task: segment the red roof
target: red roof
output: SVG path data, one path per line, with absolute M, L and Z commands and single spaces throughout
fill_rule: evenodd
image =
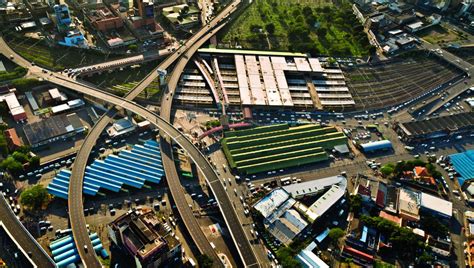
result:
M 380 211 L 379 216 L 380 217 L 393 222 L 399 226 L 401 226 L 402 222 L 402 219 L 399 217 L 389 214 L 388 213 L 384 211 Z
M 414 173 L 415 171 L 416 176 L 421 177 L 425 177 L 430 176 L 426 168 L 424 167 L 418 166 L 414 168 Z
M 378 206 L 382 208 L 385 207 L 385 193 L 383 191 L 379 190 L 377 192 L 376 201 L 375 201 Z
M 358 257 L 367 261 L 373 261 L 374 259 L 375 258 L 371 255 L 353 248 L 349 246 L 345 245 L 343 250 L 350 254 L 354 256 Z
M 16 148 L 22 146 L 22 143 L 18 136 L 16 131 L 14 128 L 10 128 L 5 131 L 5 134 L 8 140 L 9 144 L 11 148 Z

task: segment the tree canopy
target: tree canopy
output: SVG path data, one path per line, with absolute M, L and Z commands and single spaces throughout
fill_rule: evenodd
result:
M 39 184 L 36 185 L 22 192 L 20 196 L 20 200 L 21 204 L 30 209 L 33 210 L 41 209 L 45 203 L 46 204 L 49 201 L 50 197 L 48 193 L 46 188 Z

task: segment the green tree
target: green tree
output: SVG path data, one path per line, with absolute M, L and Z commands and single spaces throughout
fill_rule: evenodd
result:
M 269 23 L 268 25 L 267 23 L 265 27 L 268 34 L 273 35 L 275 31 L 275 25 L 273 23 Z
M 128 47 L 128 49 L 132 51 L 136 51 L 138 48 L 139 47 L 135 44 L 130 44 Z
M 46 188 L 39 184 L 36 185 L 22 192 L 20 196 L 20 203 L 29 209 L 34 210 L 40 209 L 49 201 L 50 197 L 48 193 Z
M 30 166 L 31 168 L 35 168 L 39 167 L 40 163 L 40 157 L 36 156 L 34 156 L 29 159 Z
M 199 267 L 208 268 L 212 267 L 213 263 L 213 261 L 208 255 L 202 254 L 197 257 L 197 262 L 198 260 Z
M 338 245 L 337 244 L 339 240 L 339 239 L 343 237 L 345 233 L 341 228 L 332 228 L 329 232 L 328 236 L 331 241 L 334 245 Z
M 18 162 L 16 159 L 11 156 L 9 156 L 9 157 L 2 161 L 2 162 L 0 165 L 3 169 L 7 169 L 10 172 L 14 174 L 17 174 L 23 171 L 23 167 L 22 163 Z
M 25 154 L 21 152 L 17 151 L 15 151 L 12 155 L 13 158 L 17 161 L 21 163 L 24 163 L 28 162 L 28 156 Z
M 391 175 L 391 173 L 392 175 L 395 169 L 395 166 L 393 164 L 389 163 L 390 164 L 387 164 L 381 167 L 380 172 L 384 175 L 382 176 L 387 177 Z
M 285 246 L 277 250 L 276 255 L 276 256 L 280 262 L 281 265 L 285 268 L 292 268 L 301 267 L 301 264 L 293 257 L 295 257 L 297 253 L 294 249 Z
M 349 198 L 349 208 L 350 212 L 352 212 L 357 215 L 359 214 L 362 207 L 362 198 L 360 195 L 356 194 L 357 195 L 351 195 Z

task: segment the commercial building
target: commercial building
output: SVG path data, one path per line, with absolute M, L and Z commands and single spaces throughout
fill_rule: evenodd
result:
M 69 101 L 66 103 L 51 107 L 51 112 L 54 114 L 63 113 L 61 112 L 69 111 L 69 110 L 81 107 L 85 105 L 85 102 L 81 99 L 77 99 Z
M 325 150 L 331 150 L 335 145 L 347 144 L 347 138 L 343 133 L 338 131 L 335 127 L 322 127 L 318 124 L 308 124 L 292 127 L 287 124 L 278 124 L 243 130 L 225 132 L 225 137 L 221 142 L 225 154 L 231 168 L 235 168 L 239 172 L 250 174 L 264 172 L 314 163 L 327 160 L 328 156 Z
M 285 52 L 203 48 L 197 51 L 204 68 L 193 69 L 189 65 L 189 70 L 182 75 L 183 80 L 178 86 L 175 99 L 183 103 L 195 103 L 211 105 L 215 102 L 213 95 L 212 84 L 206 81 L 216 81 L 219 85 L 218 89 L 224 105 L 233 105 L 246 107 L 273 108 L 287 108 L 294 107 L 304 109 L 351 109 L 355 104 L 345 82 L 343 72 L 338 68 L 332 67 L 316 58 L 309 58 L 306 54 Z
M 424 213 L 430 214 L 434 216 L 438 219 L 445 219 L 447 220 L 451 219 L 453 212 L 453 204 L 449 201 L 442 199 L 432 195 L 421 192 L 420 207 Z
M 474 178 L 474 150 L 468 150 L 468 151 L 461 153 L 453 154 L 449 156 L 450 161 L 458 175 L 458 181 L 462 188 L 466 182 L 471 182 Z
M 288 245 L 292 242 L 294 238 L 300 234 L 309 224 L 308 222 L 312 223 L 324 214 L 344 196 L 347 183 L 347 178 L 340 176 L 336 176 L 317 180 L 294 184 L 273 190 L 256 203 L 253 207 L 264 218 L 263 222 L 269 233 L 270 233 L 283 244 Z M 293 197 L 301 198 L 307 195 L 314 195 L 316 194 L 322 194 L 313 204 L 308 207 L 301 202 L 294 199 Z
M 367 203 L 376 205 L 380 208 L 385 208 L 387 202 L 388 188 L 386 184 L 377 180 L 373 179 L 366 178 L 359 176 L 356 186 L 354 188 L 354 194 L 357 194 L 362 197 L 362 200 Z
M 467 134 L 473 133 L 474 129 L 474 112 L 468 112 L 464 113 L 460 113 L 446 116 L 436 117 L 425 120 L 401 123 L 396 124 L 396 132 L 405 140 L 411 142 L 417 142 L 435 138 L 436 138 Z
M 168 7 L 162 8 L 162 13 L 175 29 L 189 29 L 193 27 L 198 26 L 200 22 L 200 10 L 196 7 L 185 4 L 179 4 L 181 5 L 176 5 Z
M 421 196 L 419 192 L 414 191 L 404 188 L 399 188 L 398 210 L 399 216 L 404 219 L 410 221 L 417 221 L 420 219 L 419 210 L 420 210 Z
M 122 249 L 135 260 L 135 267 L 159 267 L 165 264 L 169 260 L 174 260 L 174 258 L 181 258 L 181 244 L 174 236 L 170 229 L 164 228 L 164 223 L 160 221 L 153 210 L 147 207 L 139 209 L 134 209 L 119 217 L 108 225 L 108 234 L 110 239 L 114 244 Z
M 118 29 L 123 27 L 124 25 L 122 18 L 113 13 L 107 6 L 100 6 L 95 9 L 92 9 L 85 11 L 85 15 L 84 17 L 86 22 L 88 23 L 98 31 L 106 32 L 106 31 Z
M 48 92 L 50 95 L 51 99 L 57 102 L 60 102 L 67 101 L 67 95 L 62 92 L 61 92 L 56 88 L 52 88 L 54 89 L 49 89 Z
M 25 125 L 23 128 L 26 138 L 29 144 L 34 148 L 46 145 L 50 143 L 68 138 L 76 135 L 76 134 L 84 132 L 85 128 L 82 123 L 79 117 L 74 113 L 66 115 L 62 114 L 58 115 L 36 122 Z
M 0 95 L 0 102 L 1 102 L 5 101 L 9 110 L 10 113 L 15 121 L 19 122 L 20 121 L 24 121 L 28 118 L 27 117 L 26 113 L 23 107 L 19 102 L 15 94 L 16 89 L 9 89 L 7 94 Z
M 131 132 L 135 130 L 137 126 L 131 121 L 133 119 L 123 118 L 114 122 L 113 125 L 106 130 L 110 138 L 111 137 L 116 137 L 124 135 Z
M 306 193 L 307 191 L 309 195 L 323 192 L 319 189 L 328 189 L 312 204 L 309 207 L 298 201 L 295 205 L 296 210 L 303 215 L 312 223 L 322 216 L 342 198 L 345 194 L 347 187 L 347 179 L 342 176 L 335 176 L 322 179 L 320 179 L 324 181 L 319 185 L 317 185 L 319 180 L 314 180 L 312 184 L 300 183 L 296 184 L 296 188 L 292 188 L 293 191 Z M 308 191 L 311 184 L 313 187 L 314 191 Z M 300 189 L 296 190 L 299 185 L 302 185 Z

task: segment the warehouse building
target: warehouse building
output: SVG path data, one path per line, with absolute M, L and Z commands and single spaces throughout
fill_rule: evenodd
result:
M 51 251 L 52 257 L 58 267 L 74 267 L 81 262 L 81 260 L 74 241 L 72 234 L 54 240 L 49 247 Z M 91 233 L 89 237 L 93 246 L 93 249 L 96 253 L 104 259 L 110 258 L 100 239 L 97 233 Z
M 278 125 L 263 126 L 245 130 L 233 131 L 225 132 L 225 138 L 221 140 L 222 147 L 232 169 L 236 169 L 239 173 L 252 174 L 292 167 L 324 161 L 328 159 L 328 155 L 325 150 L 332 150 L 335 146 L 347 143 L 347 137 L 341 132 L 334 127 L 323 127 L 318 124 L 308 124 L 291 127 L 287 124 L 276 124 Z
M 389 150 L 393 149 L 392 144 L 389 140 L 380 140 L 382 141 L 377 141 L 369 142 L 364 144 L 360 144 L 360 146 L 363 152 L 366 153 L 371 153 L 379 151 L 388 150 Z
M 471 182 L 474 178 L 474 150 L 468 150 L 468 151 L 461 153 L 453 154 L 449 156 L 450 161 L 455 170 L 458 174 L 458 178 L 459 186 L 460 184 L 462 188 L 466 182 Z
M 474 112 L 467 112 L 465 113 L 461 113 L 445 116 L 432 118 L 425 120 L 402 123 L 398 123 L 396 126 L 397 133 L 405 140 L 411 142 L 416 142 L 436 138 L 458 135 L 471 134 L 474 130 Z
M 123 150 L 117 155 L 112 154 L 108 156 L 103 160 L 96 160 L 90 165 L 86 167 L 84 178 L 83 193 L 89 196 L 96 196 L 100 191 L 107 190 L 114 192 L 118 192 L 126 187 L 140 189 L 144 187 L 146 183 L 150 183 L 159 184 L 164 173 L 158 143 L 153 140 L 148 140 L 143 145 L 137 144 L 133 146 L 131 150 Z M 58 173 L 47 187 L 49 193 L 63 199 L 68 199 L 68 191 L 71 172 L 64 169 Z
M 5 101 L 6 103 L 10 113 L 15 121 L 18 122 L 27 120 L 27 116 L 25 111 L 23 107 L 19 102 L 15 94 L 16 89 L 10 89 L 7 94 L 0 95 L 0 102 L 1 102 Z
M 421 192 L 420 207 L 423 212 L 433 215 L 435 218 L 448 220 L 451 219 L 453 211 L 453 206 L 451 202 L 437 197 L 432 195 Z
M 198 67 L 191 66 L 183 73 L 182 80 L 179 84 L 174 98 L 182 103 L 205 104 L 224 102 L 224 105 L 236 105 L 246 107 L 286 107 L 326 109 L 349 109 L 354 107 L 355 103 L 345 82 L 342 70 L 326 65 L 317 58 L 310 58 L 307 54 L 285 52 L 203 48 L 198 51 L 199 59 L 193 63 Z M 216 88 L 220 91 L 221 99 L 216 99 Z M 215 87 L 213 80 L 218 82 L 219 87 Z
M 160 221 L 153 210 L 147 207 L 144 207 L 131 210 L 119 217 L 108 225 L 108 232 L 110 240 L 127 254 L 133 258 L 137 267 L 160 267 L 165 265 L 167 261 L 172 261 L 176 258 L 181 258 L 181 244 L 171 231 L 171 228 L 166 228 L 167 224 Z
M 23 128 L 26 138 L 29 144 L 34 148 L 46 145 L 60 140 L 64 140 L 77 134 L 84 132 L 85 128 L 82 123 L 81 119 L 74 113 L 66 115 L 64 114 L 53 116 L 47 119 L 25 125 Z
M 305 228 L 327 212 L 332 207 L 344 196 L 347 184 L 347 178 L 340 176 L 331 177 L 294 184 L 273 190 L 256 203 L 253 207 L 264 218 L 263 222 L 268 231 L 283 244 L 288 245 L 292 242 L 295 237 L 302 233 Z M 312 205 L 307 206 L 300 202 L 293 198 L 301 198 L 311 195 L 322 194 Z

